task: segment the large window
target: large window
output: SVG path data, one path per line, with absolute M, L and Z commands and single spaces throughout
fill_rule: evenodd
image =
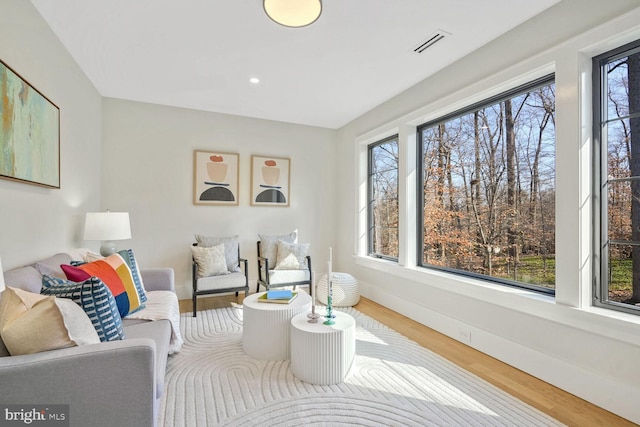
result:
M 600 228 L 593 234 L 596 238 L 596 288 L 594 294 L 595 304 L 632 312 L 639 312 L 640 294 L 640 40 L 597 57 L 593 60 L 594 129 L 595 165 L 596 225 Z
M 399 251 L 398 238 L 398 139 L 397 135 L 372 144 L 368 148 L 368 240 L 368 253 L 372 256 L 397 260 Z
M 418 156 L 419 166 L 418 223 L 418 265 L 467 275 L 554 294 L 555 286 L 555 87 L 553 75 L 547 77 L 418 127 Z

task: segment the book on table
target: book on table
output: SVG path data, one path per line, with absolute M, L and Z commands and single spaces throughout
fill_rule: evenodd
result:
M 261 295 L 257 300 L 259 302 L 271 303 L 288 304 L 296 298 L 298 294 L 297 292 L 293 292 L 289 290 L 281 290 L 277 291 L 268 291 Z

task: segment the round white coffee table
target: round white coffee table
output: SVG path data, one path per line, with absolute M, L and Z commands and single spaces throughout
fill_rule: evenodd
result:
M 334 311 L 335 316 L 335 325 L 324 325 L 325 317 L 321 316 L 318 323 L 309 323 L 306 313 L 296 315 L 291 321 L 291 372 L 302 381 L 314 384 L 325 385 L 337 384 L 343 382 L 352 367 L 355 355 L 355 319 L 348 314 Z M 325 311 L 319 310 L 323 316 Z
M 243 350 L 250 357 L 261 360 L 288 360 L 290 356 L 290 321 L 296 314 L 310 312 L 311 297 L 303 292 L 298 291 L 298 296 L 290 304 L 285 304 L 258 302 L 257 298 L 265 292 L 253 294 L 244 299 L 243 304 Z

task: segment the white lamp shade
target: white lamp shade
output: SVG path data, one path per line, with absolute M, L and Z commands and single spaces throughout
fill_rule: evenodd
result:
M 281 25 L 289 27 L 302 27 L 310 24 L 316 21 L 322 13 L 322 0 L 263 0 L 263 6 L 266 13 L 273 21 Z
M 86 213 L 84 232 L 84 240 L 108 240 L 106 241 L 131 239 L 131 234 L 129 216 L 128 212 L 106 212 Z
M 5 284 L 3 271 L 1 259 L 0 257 L 0 292 L 2 292 L 5 288 Z

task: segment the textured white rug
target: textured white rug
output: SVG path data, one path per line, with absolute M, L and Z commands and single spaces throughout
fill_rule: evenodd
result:
M 558 426 L 562 424 L 374 320 L 352 308 L 342 310 L 353 316 L 357 324 L 357 340 L 355 364 L 344 383 L 332 386 L 318 386 L 301 382 L 290 373 L 288 361 L 260 361 L 247 357 L 242 350 L 242 309 L 232 307 L 199 312 L 196 319 L 189 313 L 181 315 L 181 328 L 185 343 L 181 352 L 169 358 L 164 397 L 160 413 L 159 427 L 223 426 L 336 426 L 340 425 L 377 426 Z

